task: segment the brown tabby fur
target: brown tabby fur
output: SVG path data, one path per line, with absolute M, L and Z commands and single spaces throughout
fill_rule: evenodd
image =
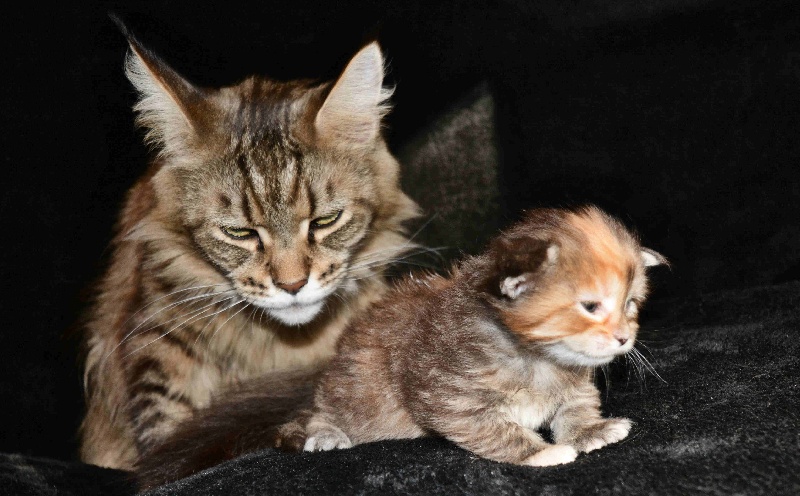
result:
M 98 286 L 86 328 L 85 379 L 87 410 L 81 429 L 81 459 L 102 466 L 131 469 L 135 460 L 210 401 L 212 394 L 269 371 L 316 365 L 332 356 L 337 338 L 350 320 L 384 292 L 383 267 L 410 247 L 402 223 L 418 214 L 416 205 L 399 189 L 399 167 L 380 134 L 388 93 L 382 89 L 383 61 L 376 43 L 361 49 L 334 84 L 305 81 L 280 82 L 253 76 L 234 86 L 218 89 L 196 88 L 128 34 L 132 52 L 128 59 L 128 76 L 139 91 L 138 120 L 158 154 L 147 173 L 130 189 L 117 228 L 110 265 Z
M 648 293 L 645 267 L 666 262 L 659 254 L 640 247 L 638 241 L 620 223 L 594 207 L 571 211 L 548 209 L 529 211 L 524 220 L 496 237 L 483 255 L 467 258 L 447 276 L 412 276 L 402 281 L 343 333 L 335 356 L 317 381 L 313 412 L 302 407 L 312 403 L 308 392 L 316 371 L 298 372 L 290 379 L 266 375 L 246 393 L 218 397 L 208 409 L 184 424 L 154 452 L 137 462 L 137 476 L 145 489 L 182 477 L 232 456 L 272 445 L 287 450 L 324 450 L 379 440 L 440 435 L 485 458 L 518 464 L 545 465 L 570 462 L 580 452 L 593 450 L 626 437 L 631 423 L 626 419 L 600 417 L 600 397 L 593 381 L 595 368 L 632 349 L 636 337 L 638 309 Z M 276 382 L 284 385 L 290 380 L 296 384 L 294 395 L 274 395 Z M 548 425 L 557 444 L 546 443 L 536 430 Z M 598 304 L 592 314 L 582 305 Z

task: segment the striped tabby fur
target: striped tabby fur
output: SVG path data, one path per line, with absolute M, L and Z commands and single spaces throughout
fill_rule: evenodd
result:
M 85 462 L 129 470 L 138 455 L 156 444 L 219 391 L 266 372 L 318 364 L 332 356 L 335 341 L 346 324 L 384 292 L 383 267 L 411 247 L 402 224 L 417 214 L 417 206 L 399 188 L 399 167 L 379 132 L 389 95 L 383 88 L 383 58 L 375 42 L 358 51 L 336 82 L 276 81 L 253 76 L 234 86 L 217 89 L 198 88 L 185 80 L 129 34 L 130 50 L 126 72 L 139 93 L 138 123 L 147 129 L 147 139 L 159 153 L 146 174 L 130 189 L 118 224 L 111 261 L 98 286 L 85 331 L 85 379 L 87 410 L 81 429 L 81 457 Z

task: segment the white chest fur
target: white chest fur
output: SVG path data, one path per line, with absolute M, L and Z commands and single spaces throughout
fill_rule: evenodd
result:
M 504 413 L 514 422 L 531 429 L 538 429 L 550 420 L 562 402 L 566 391 L 557 371 L 553 366 L 547 363 L 537 363 L 531 368 L 527 383 L 509 397 L 507 402 L 503 406 Z

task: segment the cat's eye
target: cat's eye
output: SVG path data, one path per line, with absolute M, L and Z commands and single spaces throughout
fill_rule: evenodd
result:
M 599 307 L 601 303 L 594 301 L 583 301 L 582 300 L 581 305 L 587 312 L 591 314 L 595 312 Z
M 629 313 L 634 312 L 638 310 L 638 303 L 635 299 L 631 298 L 626 302 L 625 311 Z
M 340 218 L 342 212 L 341 210 L 332 214 L 322 217 L 316 218 L 310 222 L 310 228 L 314 229 L 318 229 L 322 228 L 327 227 L 333 224 Z
M 221 227 L 222 231 L 228 236 L 233 239 L 239 240 L 250 239 L 257 236 L 257 232 L 252 229 L 243 228 Z

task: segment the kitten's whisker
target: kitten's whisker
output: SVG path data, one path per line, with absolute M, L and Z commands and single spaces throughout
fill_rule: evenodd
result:
M 665 384 L 668 383 L 661 377 L 653 366 L 649 361 L 640 351 L 635 348 L 632 348 L 632 352 L 633 350 L 640 361 L 641 360 L 643 366 L 659 379 L 661 381 Z
M 600 367 L 600 369 L 603 375 L 605 384 L 605 389 L 606 401 L 608 398 L 608 396 L 610 388 L 610 382 L 608 372 L 608 366 L 609 365 L 605 364 Z

